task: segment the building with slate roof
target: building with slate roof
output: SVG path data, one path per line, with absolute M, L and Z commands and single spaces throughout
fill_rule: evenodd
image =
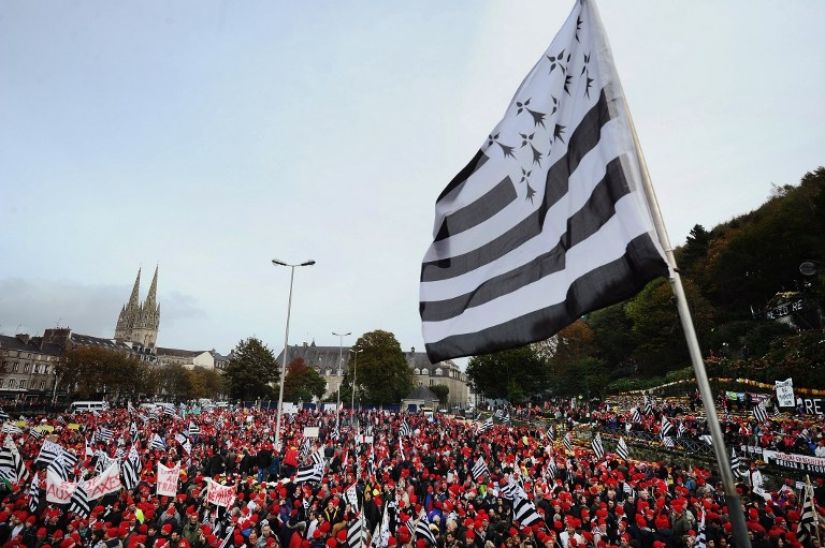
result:
M 459 405 L 463 406 L 470 403 L 470 393 L 465 373 L 451 360 L 433 364 L 424 352 L 417 352 L 413 346 L 410 351 L 403 353 L 412 372 L 414 386 L 432 386 L 441 384 L 449 388 L 448 402 L 450 406 Z M 327 382 L 325 398 L 335 394 L 347 371 L 349 351 L 351 347 L 327 346 L 318 346 L 314 342 L 289 346 L 288 361 L 292 362 L 297 357 L 303 358 L 306 364 L 316 370 Z M 279 364 L 283 358 L 283 351 L 276 357 Z
M 50 342 L 44 342 L 43 337 L 31 337 L 26 334 L 19 334 L 14 337 L 10 336 L 0 335 L 0 363 L 2 370 L 0 377 L 0 395 L 7 397 L 16 397 L 27 394 L 32 394 L 44 396 L 51 395 L 54 386 L 55 376 L 55 367 L 62 357 L 62 348 Z

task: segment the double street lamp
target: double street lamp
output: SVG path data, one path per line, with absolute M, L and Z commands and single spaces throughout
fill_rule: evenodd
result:
M 290 281 L 287 313 L 283 357 L 281 367 L 278 405 L 277 412 L 275 443 L 277 449 L 280 450 L 280 437 L 282 417 L 283 399 L 283 395 L 288 357 L 288 341 L 291 307 L 294 272 L 296 267 L 311 266 L 315 264 L 315 260 L 308 260 L 302 263 L 294 264 L 290 264 L 276 259 L 272 259 L 272 264 L 276 266 L 282 266 L 290 268 Z
M 357 377 L 357 357 L 359 353 L 363 352 L 363 349 L 350 349 L 349 351 L 354 357 L 354 365 L 352 386 L 351 395 L 351 409 L 352 417 L 355 418 L 354 398 L 356 389 Z
M 351 332 L 342 333 L 332 332 L 333 335 L 339 337 L 339 353 L 338 370 L 343 370 L 343 360 L 342 356 L 343 344 L 343 338 L 346 336 L 350 336 Z M 341 382 L 338 383 L 337 394 L 336 417 L 336 430 L 339 426 L 340 398 L 340 394 Z

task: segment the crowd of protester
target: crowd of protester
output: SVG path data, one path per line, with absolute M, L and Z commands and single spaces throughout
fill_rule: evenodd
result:
M 0 502 L 0 545 L 31 548 L 116 547 L 353 547 L 352 528 L 362 524 L 364 546 L 512 547 L 614 547 L 675 548 L 705 546 L 734 546 L 730 522 L 718 476 L 713 470 L 617 457 L 609 452 L 600 458 L 585 446 L 566 447 L 560 434 L 567 419 L 576 428 L 570 409 L 551 421 L 554 429 L 495 421 L 492 427 L 450 416 L 364 411 L 357 418 L 357 427 L 347 428 L 352 416 L 305 409 L 284 419 L 279 447 L 275 442 L 275 410 L 219 409 L 188 415 L 182 410 L 166 413 L 122 408 L 93 413 L 28 417 L 19 432 L 4 427 L 3 445 L 18 452 L 27 472 L 24 481 L 6 481 Z M 68 481 L 81 480 L 101 472 L 97 461 L 122 462 L 130 455 L 139 455 L 138 483 L 89 502 L 88 512 L 49 502 L 47 465 L 37 460 L 45 440 L 56 443 L 79 458 L 68 470 Z M 802 546 L 797 534 L 801 508 L 799 493 L 791 484 L 757 497 L 744 481 L 740 489 L 753 547 Z M 156 493 L 158 465 L 182 464 L 176 497 L 160 496 Z M 226 508 L 206 502 L 210 484 L 235 487 L 235 499 Z M 606 420 L 627 420 L 625 413 L 592 409 L 586 412 Z M 309 466 L 321 462 L 318 480 L 298 482 Z M 817 505 L 825 505 L 825 489 L 819 479 L 814 488 Z M 317 437 L 304 438 L 305 427 L 318 427 Z

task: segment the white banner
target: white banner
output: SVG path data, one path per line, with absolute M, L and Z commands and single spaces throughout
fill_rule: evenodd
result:
M 157 484 L 156 493 L 160 496 L 176 497 L 177 493 L 178 482 L 180 473 L 180 461 L 174 467 L 168 468 L 160 463 L 157 466 Z
M 210 479 L 207 479 L 208 483 L 207 494 L 207 503 L 209 503 L 224 507 L 228 507 L 232 505 L 236 497 L 235 492 L 235 486 L 223 486 Z
M 88 500 L 91 501 L 102 497 L 105 495 L 119 490 L 122 486 L 120 479 L 119 468 L 117 460 L 114 460 L 101 474 L 87 480 L 84 485 L 87 493 Z
M 299 409 L 296 403 L 290 402 L 282 402 L 282 412 L 286 414 L 295 414 L 299 412 Z
M 765 449 L 763 452 L 763 458 L 766 463 L 772 460 L 779 466 L 812 472 L 825 473 L 825 458 L 816 457 L 798 454 L 789 454 Z
M 789 378 L 784 381 L 775 381 L 775 387 L 778 403 L 780 407 L 795 407 L 796 403 L 794 395 L 792 378 Z
M 304 427 L 303 432 L 303 436 L 306 438 L 318 438 L 319 436 L 319 427 Z
M 63 480 L 55 473 L 51 469 L 47 470 L 46 493 L 46 501 L 58 504 L 64 504 L 69 503 L 72 496 L 77 486 L 76 483 Z

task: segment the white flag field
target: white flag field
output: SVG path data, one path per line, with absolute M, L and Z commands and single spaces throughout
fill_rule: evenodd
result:
M 449 358 L 487 353 L 548 338 L 584 314 L 631 297 L 656 277 L 669 275 L 664 253 L 656 233 L 643 186 L 646 175 L 622 89 L 601 22 L 592 1 L 579 1 L 553 41 L 519 87 L 504 116 L 466 167 L 451 181 L 437 199 L 433 241 L 424 258 L 421 271 L 420 312 L 426 349 L 433 363 Z

